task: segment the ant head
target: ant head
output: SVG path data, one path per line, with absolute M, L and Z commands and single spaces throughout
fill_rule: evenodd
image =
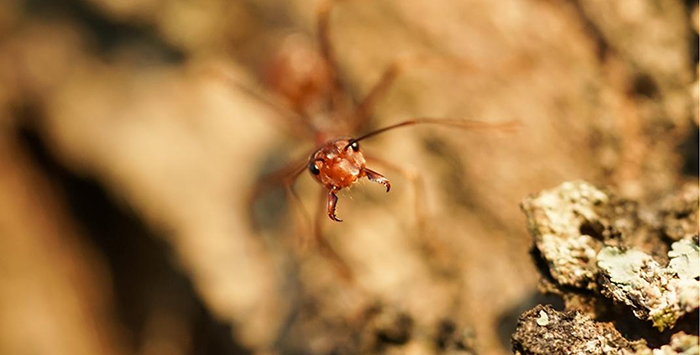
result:
M 355 142 L 353 139 L 345 137 L 327 142 L 311 155 L 309 161 L 309 171 L 314 178 L 329 189 L 339 189 L 347 187 L 351 185 L 364 175 L 363 170 L 366 164 L 364 156 L 360 148 L 359 142 Z

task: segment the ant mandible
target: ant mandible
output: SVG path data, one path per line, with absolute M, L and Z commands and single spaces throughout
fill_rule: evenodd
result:
M 361 141 L 397 128 L 425 124 L 431 124 L 455 127 L 463 129 L 494 129 L 503 131 L 512 130 L 519 124 L 516 120 L 496 124 L 477 121 L 445 118 L 415 118 L 375 130 L 355 138 L 345 135 L 340 132 L 353 132 L 363 127 L 376 103 L 406 66 L 414 63 L 405 61 L 393 63 L 384 73 L 379 81 L 357 105 L 351 104 L 343 82 L 339 76 L 329 37 L 329 17 L 332 0 L 320 1 L 317 17 L 317 33 L 320 46 L 320 54 L 299 42 L 299 38 L 288 39 L 282 49 L 267 70 L 267 82 L 288 104 L 282 105 L 243 86 L 246 91 L 264 100 L 288 119 L 284 122 L 293 134 L 314 138 L 316 149 L 306 158 L 288 165 L 262 179 L 253 191 L 251 203 L 260 195 L 274 186 L 283 185 L 288 193 L 298 204 L 303 206 L 293 187 L 296 180 L 305 170 L 328 191 L 324 200 L 326 213 L 331 220 L 341 222 L 336 213 L 338 191 L 351 186 L 364 177 L 385 187 L 388 193 L 391 188 L 390 181 L 383 175 L 367 167 L 367 160 L 382 160 L 365 155 L 360 146 Z M 319 117 L 330 117 L 333 121 L 325 126 L 318 125 Z M 320 223 L 317 218 L 316 233 Z

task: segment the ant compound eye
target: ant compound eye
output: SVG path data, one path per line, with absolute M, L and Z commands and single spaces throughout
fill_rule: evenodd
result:
M 354 141 L 350 146 L 355 152 L 359 151 L 360 147 L 358 142 L 356 141 Z
M 314 175 L 319 175 L 320 173 L 320 171 L 316 165 L 316 161 L 314 160 L 315 161 L 311 161 L 308 168 L 309 168 L 309 171 Z

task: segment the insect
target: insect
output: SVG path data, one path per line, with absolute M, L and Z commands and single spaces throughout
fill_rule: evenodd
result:
M 385 186 L 388 193 L 391 188 L 390 181 L 383 175 L 367 167 L 364 155 L 360 147 L 359 142 L 371 137 L 397 128 L 421 124 L 435 124 L 451 126 L 465 129 L 489 128 L 502 130 L 516 127 L 517 122 L 513 121 L 497 124 L 490 124 L 477 121 L 446 119 L 417 118 L 405 121 L 367 133 L 357 138 L 344 137 L 328 141 L 321 145 L 309 158 L 308 170 L 315 179 L 327 189 L 327 213 L 330 219 L 337 222 L 342 222 L 336 215 L 336 209 L 338 198 L 336 194 L 339 190 L 349 187 L 365 176 L 371 181 Z
M 287 102 L 283 104 L 247 87 L 241 87 L 277 110 L 284 119 L 283 123 L 291 134 L 314 142 L 314 147 L 309 154 L 263 177 L 254 189 L 250 197 L 251 205 L 258 197 L 274 187 L 283 186 L 295 204 L 303 211 L 303 205 L 294 188 L 295 181 L 305 171 L 326 190 L 320 201 L 314 229 L 315 240 L 324 245 L 324 240 L 320 236 L 321 218 L 325 215 L 333 221 L 343 222 L 337 215 L 338 192 L 351 186 L 364 178 L 384 186 L 387 193 L 391 190 L 390 180 L 375 169 L 373 163 L 401 172 L 391 161 L 365 154 L 360 143 L 368 139 L 399 128 L 420 125 L 438 125 L 470 130 L 490 129 L 500 131 L 511 131 L 519 125 L 516 121 L 493 123 L 451 118 L 415 118 L 377 129 L 361 135 L 351 135 L 364 127 L 369 119 L 375 106 L 387 92 L 399 75 L 415 65 L 421 65 L 425 60 L 412 58 L 397 61 L 390 65 L 381 76 L 377 84 L 357 103 L 353 101 L 340 75 L 329 37 L 329 16 L 333 1 L 320 1 L 317 17 L 318 50 L 296 35 L 287 38 L 270 64 L 265 76 L 269 87 Z

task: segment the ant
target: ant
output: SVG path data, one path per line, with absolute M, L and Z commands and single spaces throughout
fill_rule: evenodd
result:
M 391 188 L 390 181 L 383 175 L 366 167 L 366 160 L 358 142 L 371 137 L 397 128 L 421 124 L 435 124 L 452 126 L 464 129 L 488 128 L 507 129 L 514 127 L 515 122 L 507 122 L 500 124 L 490 124 L 478 121 L 430 118 L 417 118 L 408 120 L 386 127 L 378 129 L 356 138 L 343 137 L 325 142 L 309 157 L 308 169 L 313 178 L 327 189 L 327 212 L 330 219 L 337 222 L 343 222 L 335 216 L 338 198 L 336 194 L 339 190 L 350 187 L 360 179 L 366 177 L 371 181 L 385 186 L 387 194 Z
M 368 132 L 359 136 L 349 136 L 347 132 L 356 132 L 366 124 L 374 107 L 399 75 L 415 62 L 403 60 L 395 62 L 384 72 L 379 81 L 359 103 L 352 102 L 345 85 L 341 79 L 329 36 L 329 18 L 333 0 L 321 1 L 317 9 L 317 33 L 320 52 L 297 36 L 288 37 L 268 68 L 265 76 L 269 87 L 286 101 L 284 105 L 246 87 L 241 88 L 266 102 L 278 111 L 292 133 L 314 141 L 315 149 L 309 154 L 264 177 L 253 190 L 250 200 L 251 205 L 262 194 L 274 187 L 282 185 L 288 194 L 307 216 L 300 198 L 293 187 L 297 179 L 304 171 L 308 171 L 312 178 L 322 185 L 326 192 L 318 211 L 324 211 L 332 221 L 343 222 L 336 214 L 339 191 L 350 187 L 363 178 L 384 186 L 388 193 L 392 188 L 388 178 L 367 166 L 368 161 L 373 161 L 404 174 L 407 172 L 387 161 L 365 154 L 359 144 L 365 140 L 399 128 L 426 124 L 447 126 L 470 130 L 478 129 L 511 130 L 517 127 L 518 122 L 489 123 L 477 121 L 448 118 L 414 118 Z M 317 217 L 314 229 L 315 239 L 328 251 L 335 254 L 320 236 L 320 217 Z

